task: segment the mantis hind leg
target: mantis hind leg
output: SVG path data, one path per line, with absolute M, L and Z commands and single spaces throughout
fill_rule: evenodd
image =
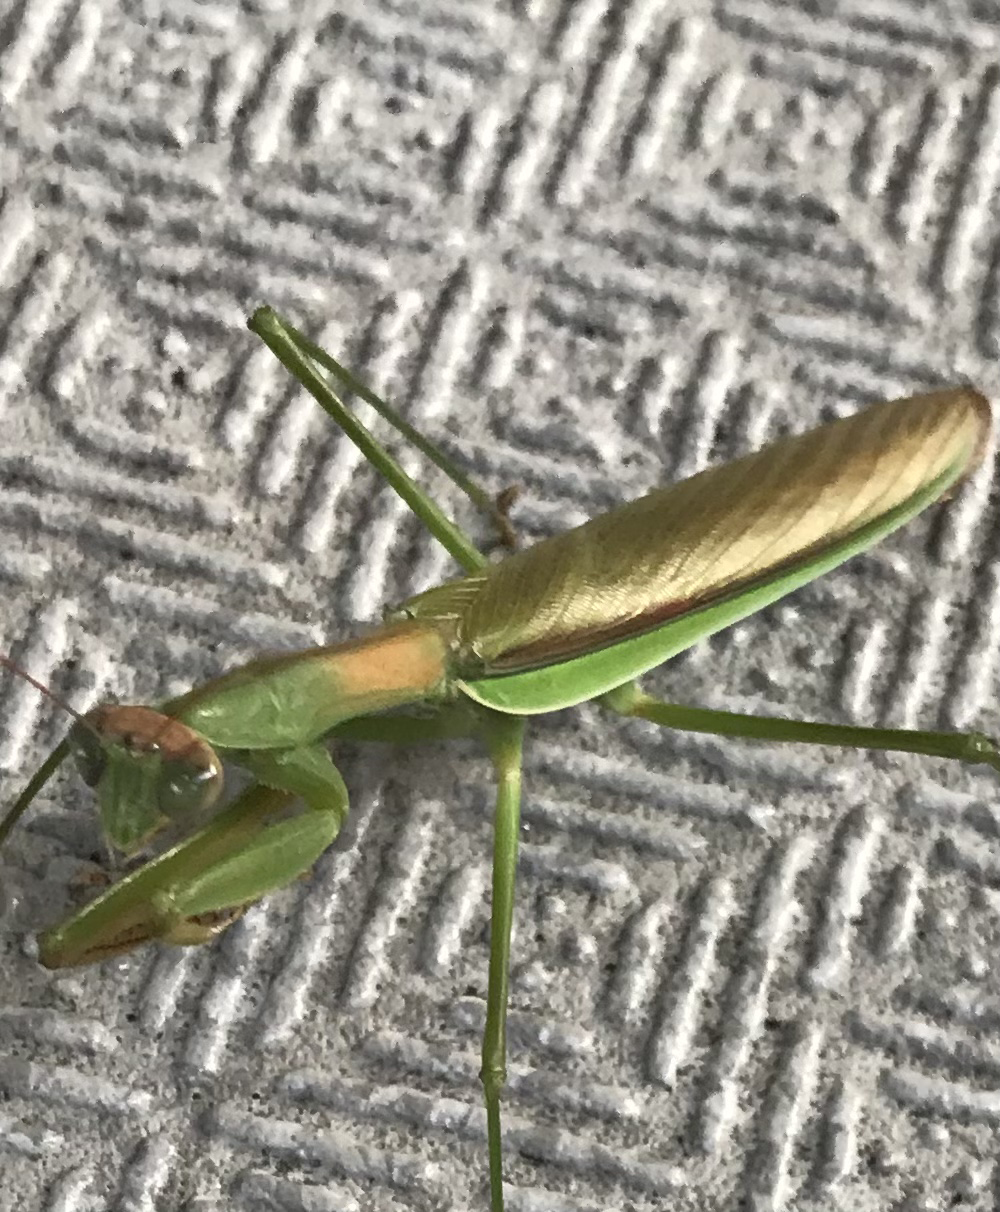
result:
M 498 781 L 495 810 L 490 949 L 486 1023 L 483 1038 L 481 1078 L 486 1106 L 490 1176 L 491 1212 L 503 1212 L 502 1141 L 500 1102 L 502 1088 L 506 1080 L 506 1023 L 509 987 L 510 948 L 519 835 L 522 755 L 524 720 L 492 714 L 487 718 L 485 733 Z
M 793 720 L 674 705 L 647 695 L 634 683 L 629 683 L 601 697 L 601 704 L 621 715 L 644 719 L 668 727 L 729 737 L 914 753 L 957 760 L 972 764 L 985 764 L 1000 772 L 1000 748 L 987 736 L 972 731 L 968 733 L 878 728 Z

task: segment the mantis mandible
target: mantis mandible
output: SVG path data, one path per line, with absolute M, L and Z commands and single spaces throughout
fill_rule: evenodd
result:
M 508 976 L 519 828 L 522 741 L 529 717 L 595 699 L 611 712 L 672 728 L 732 737 L 905 751 L 1000 767 L 1000 749 L 983 735 L 886 729 L 758 717 L 671 704 L 642 693 L 634 680 L 710 634 L 760 609 L 867 548 L 953 489 L 980 460 L 990 428 L 989 404 L 972 388 L 955 388 L 882 404 L 693 476 L 491 564 L 341 401 L 334 384 L 357 394 L 439 467 L 506 532 L 504 512 L 441 451 L 309 339 L 265 306 L 248 324 L 350 437 L 462 568 L 465 575 L 407 600 L 371 631 L 348 642 L 255 660 L 155 708 L 105 705 L 83 716 L 35 774 L 0 825 L 0 843 L 69 752 L 97 796 L 102 827 L 110 843 L 129 854 L 144 846 L 167 822 L 192 819 L 221 799 L 224 762 L 243 768 L 251 783 L 211 818 L 39 937 L 39 959 L 50 969 L 94 962 L 154 939 L 181 944 L 207 943 L 253 903 L 307 872 L 337 836 L 348 809 L 348 792 L 327 746 L 338 738 L 405 744 L 464 736 L 482 740 L 497 778 L 488 991 L 481 1074 L 486 1106 L 491 1210 L 503 1210 L 500 1100 L 505 1078 Z

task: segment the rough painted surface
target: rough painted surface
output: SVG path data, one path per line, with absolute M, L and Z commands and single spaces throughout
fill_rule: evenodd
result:
M 517 528 L 538 537 L 661 482 L 866 401 L 969 377 L 999 399 L 1000 8 L 991 3 L 590 0 L 255 2 L 25 0 L 0 6 L 0 644 L 80 707 L 107 696 L 151 701 L 259 651 L 330 640 L 450 572 L 449 564 L 240 324 L 265 299 L 298 318 L 497 488 L 521 483 Z M 930 761 L 725 743 L 607 722 L 590 710 L 543 722 L 529 742 L 506 1119 L 511 1208 L 523 1212 L 996 1209 L 1000 1101 L 1000 779 Z M 148 950 L 126 961 L 54 978 L 31 960 L 30 928 L 59 914 L 101 853 L 85 791 L 67 778 L 54 787 L 0 857 L 4 989 L 0 993 L 0 1174 L 4 1206 L 28 1210 L 484 1209 L 484 1128 L 475 1077 L 485 984 L 490 785 L 485 763 L 466 745 L 419 754 L 345 753 L 353 827 L 307 882 L 267 901 L 210 950 Z M 654 683 L 679 701 L 870 723 L 998 729 L 999 533 L 988 465 L 957 501 L 883 549 L 675 662 Z M 30 687 L 3 682 L 0 703 L 2 796 L 12 794 L 63 725 Z

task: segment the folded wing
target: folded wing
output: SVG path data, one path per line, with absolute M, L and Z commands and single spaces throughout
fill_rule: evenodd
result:
M 897 513 L 904 521 L 909 503 L 920 497 L 922 505 L 949 490 L 978 460 L 991 425 L 989 404 L 973 389 L 953 389 L 880 404 L 799 436 L 782 439 L 754 454 L 695 475 L 516 554 L 474 576 L 432 590 L 407 604 L 406 611 L 417 616 L 451 616 L 465 660 L 478 666 L 482 678 L 553 665 L 656 628 L 669 621 L 738 594 L 812 560 Z

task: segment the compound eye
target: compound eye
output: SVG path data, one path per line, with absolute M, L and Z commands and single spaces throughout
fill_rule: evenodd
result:
M 214 803 L 222 790 L 223 775 L 221 766 L 214 756 L 203 765 L 197 765 L 185 759 L 163 759 L 158 784 L 158 806 L 161 812 L 170 819 L 177 821 L 204 814 Z
M 97 786 L 107 767 L 107 757 L 105 747 L 100 738 L 90 728 L 77 724 L 71 729 L 68 739 L 71 754 L 84 781 L 90 787 Z

